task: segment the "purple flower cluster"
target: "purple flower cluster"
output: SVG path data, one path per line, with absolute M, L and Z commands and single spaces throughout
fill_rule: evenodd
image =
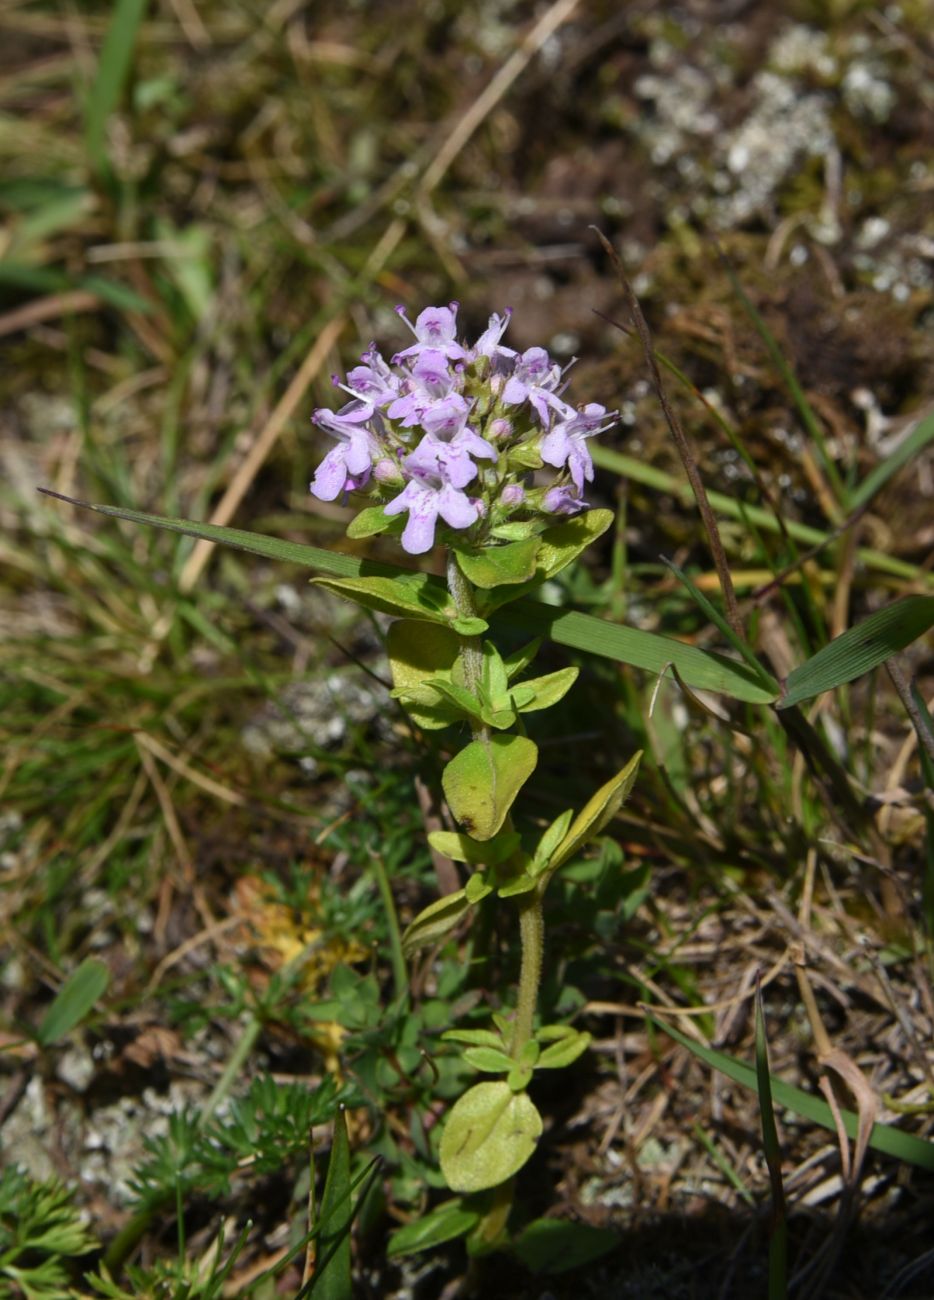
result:
M 472 538 L 479 543 L 509 534 L 495 531 L 510 523 L 543 521 L 550 515 L 575 513 L 584 508 L 583 485 L 595 475 L 586 440 L 612 426 L 616 414 L 593 402 L 578 410 L 563 399 L 566 371 L 538 346 L 519 353 L 501 343 L 512 311 L 491 315 L 488 327 L 472 346 L 456 340 L 457 303 L 424 309 L 412 325 L 402 307 L 396 309 L 416 339 L 387 363 L 372 345 L 342 383 L 334 380 L 352 399 L 338 411 L 316 409 L 313 421 L 337 441 L 319 466 L 310 489 L 319 499 L 330 502 L 346 491 L 367 491 L 382 503 L 385 516 L 408 513 L 401 544 L 412 555 L 431 549 L 439 517 L 450 529 L 466 530 L 482 523 Z M 549 484 L 531 484 L 534 471 L 546 466 L 560 471 Z

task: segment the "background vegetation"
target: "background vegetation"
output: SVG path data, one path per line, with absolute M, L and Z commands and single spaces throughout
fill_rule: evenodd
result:
M 748 645 L 779 680 L 840 632 L 900 596 L 931 594 L 934 409 L 934 126 L 928 5 L 843 1 L 411 4 L 122 0 L 114 5 L 6 2 L 0 10 L 0 375 L 2 988 L 0 992 L 0 1296 L 295 1296 L 310 1277 L 309 1225 L 340 1226 L 341 1204 L 323 1188 L 336 1102 L 345 1101 L 350 1148 L 333 1141 L 335 1178 L 358 1179 L 353 1294 L 673 1297 L 778 1295 L 783 1262 L 793 1295 L 924 1297 L 934 1291 L 930 1242 L 934 889 L 931 641 L 788 715 L 722 695 L 698 697 L 657 674 L 555 645 L 552 666 L 580 662 L 581 684 L 548 726 L 534 796 L 545 821 L 646 747 L 638 789 L 598 854 L 570 869 L 549 923 L 547 1010 L 595 1033 L 595 1048 L 542 1104 L 552 1124 L 522 1185 L 512 1253 L 469 1263 L 458 1241 L 410 1256 L 386 1242 L 442 1198 L 434 1153 L 443 1097 L 459 1083 L 420 1050 L 514 978 L 514 952 L 466 933 L 416 968 L 408 1001 L 392 935 L 453 878 L 425 849 L 437 770 L 388 698 L 380 626 L 307 584 L 308 570 L 87 513 L 36 494 L 38 485 L 93 502 L 224 524 L 362 554 L 342 537 L 351 509 L 311 501 L 306 487 L 322 447 L 308 416 L 371 337 L 390 350 L 400 331 L 392 308 L 458 299 L 468 333 L 510 304 L 513 346 L 545 345 L 576 364 L 573 397 L 620 407 L 620 428 L 603 439 L 593 501 L 618 510 L 616 536 L 546 598 L 617 623 L 727 650 L 710 547 L 596 224 L 612 242 L 642 301 L 676 406 L 717 516 Z M 773 1077 L 856 1112 L 849 1142 L 774 1086 L 777 1133 L 749 1078 L 703 1050 L 753 1065 L 757 978 Z M 320 1295 L 351 1267 L 340 1231 L 335 1266 L 318 1274 Z M 592 1231 L 527 1228 L 542 1218 Z M 707 610 L 663 561 L 687 573 Z

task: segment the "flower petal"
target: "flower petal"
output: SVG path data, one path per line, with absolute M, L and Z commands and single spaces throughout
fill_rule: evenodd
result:
M 347 470 L 344 457 L 345 446 L 341 444 L 332 449 L 324 458 L 319 465 L 309 491 L 322 501 L 334 501 L 340 494 L 347 478 Z
M 571 450 L 571 441 L 562 425 L 558 425 L 546 435 L 541 444 L 540 453 L 546 463 L 556 468 L 562 468 L 566 463 Z
M 460 529 L 469 527 L 479 518 L 479 509 L 475 502 L 471 501 L 464 492 L 458 490 L 450 484 L 445 484 L 438 494 L 437 510 L 440 515 L 451 527 Z
M 410 554 L 422 554 L 430 550 L 434 543 L 434 536 L 437 517 L 436 501 L 427 499 L 421 502 L 418 509 L 410 508 L 408 520 L 401 539 L 403 548 Z

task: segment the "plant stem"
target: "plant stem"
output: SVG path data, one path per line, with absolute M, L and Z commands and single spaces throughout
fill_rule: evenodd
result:
M 235 1081 L 241 1076 L 263 1027 L 263 1021 L 256 1015 L 251 1013 L 214 1089 L 201 1110 L 198 1121 L 199 1127 L 203 1127 L 214 1114 L 219 1106 L 229 1093 Z
M 459 568 L 456 555 L 453 550 L 449 550 L 447 560 L 447 578 L 448 588 L 460 618 L 477 618 L 477 611 L 472 585 Z M 460 636 L 460 650 L 466 689 L 477 696 L 482 676 L 483 657 L 480 638 L 476 636 Z M 471 724 L 474 739 L 489 741 L 489 728 L 482 723 L 475 721 Z
M 543 961 L 544 929 L 541 886 L 520 897 L 520 935 L 522 952 L 515 1023 L 509 1053 L 516 1059 L 532 1035 Z M 460 617 L 476 617 L 477 613 L 472 586 L 460 569 L 455 552 L 448 551 L 447 580 L 450 593 Z M 482 678 L 483 660 L 480 637 L 461 637 L 460 642 L 465 686 L 476 695 Z M 479 723 L 473 728 L 474 739 L 489 741 L 489 728 Z
M 515 1023 L 510 1048 L 510 1055 L 517 1060 L 525 1044 L 532 1038 L 534 1017 L 536 1009 L 543 962 L 544 944 L 544 923 L 541 890 L 537 888 L 520 896 L 520 934 L 522 951 Z

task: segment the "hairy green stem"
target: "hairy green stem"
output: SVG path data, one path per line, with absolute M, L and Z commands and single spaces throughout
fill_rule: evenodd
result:
M 519 897 L 520 913 L 521 962 L 516 1014 L 509 1054 L 516 1060 L 532 1036 L 543 962 L 544 946 L 544 922 L 541 890 L 537 888 Z
M 460 569 L 455 552 L 449 549 L 447 560 L 447 578 L 448 588 L 459 616 L 463 618 L 474 618 L 478 616 L 472 585 Z M 477 636 L 460 636 L 460 652 L 464 670 L 464 683 L 468 691 L 476 696 L 481 681 L 483 661 L 481 639 Z M 489 729 L 485 724 L 475 721 L 471 724 L 474 739 L 488 741 Z

